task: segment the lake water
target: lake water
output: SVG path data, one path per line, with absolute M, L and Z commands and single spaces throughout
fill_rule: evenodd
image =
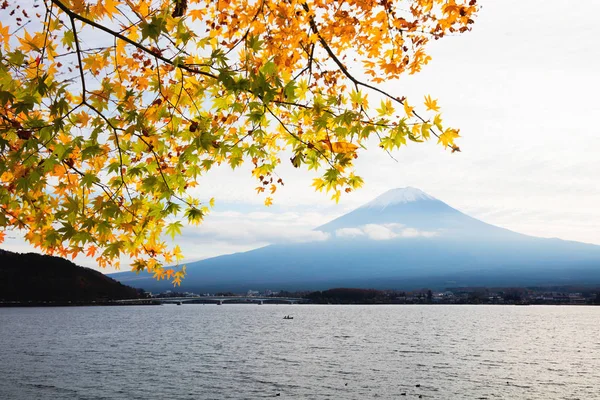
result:
M 43 308 L 0 308 L 0 399 L 255 399 L 273 397 L 292 399 L 395 399 L 410 398 L 441 399 L 600 399 L 600 307 L 512 306 L 327 306 L 305 305 L 166 305 L 162 306 Z M 294 320 L 282 320 L 288 313 Z

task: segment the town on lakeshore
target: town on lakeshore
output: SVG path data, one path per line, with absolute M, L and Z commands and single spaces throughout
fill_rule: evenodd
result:
M 189 292 L 166 291 L 161 293 L 145 293 L 150 297 L 156 299 L 176 299 L 182 303 L 210 303 L 217 299 L 225 299 L 218 304 L 228 303 L 268 303 L 289 302 L 284 299 L 298 299 L 294 303 L 303 304 L 476 304 L 521 305 L 537 304 L 544 305 L 600 305 L 600 287 L 565 286 L 561 287 L 494 288 L 478 287 L 450 288 L 443 291 L 434 291 L 427 289 L 408 291 L 347 288 L 340 288 L 321 291 L 299 291 L 295 292 L 266 290 L 262 291 L 252 290 L 242 293 L 223 292 L 198 294 Z

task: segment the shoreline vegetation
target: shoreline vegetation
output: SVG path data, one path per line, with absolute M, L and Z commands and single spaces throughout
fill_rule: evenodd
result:
M 127 302 L 127 303 L 107 301 L 108 302 L 9 302 L 0 302 L 0 308 L 57 307 L 86 307 L 109 306 L 155 306 L 164 305 L 166 304 L 155 300 L 142 299 L 138 302 Z M 382 305 L 479 305 L 518 306 L 540 305 L 557 306 L 600 306 L 600 303 L 583 303 L 579 304 L 571 303 L 554 303 L 548 302 L 524 303 L 471 303 L 467 302 L 463 303 L 458 303 L 396 302 L 384 303 L 352 302 L 324 303 L 314 303 L 307 301 L 295 303 L 298 305 L 371 305 L 375 306 Z M 237 304 L 254 305 L 258 303 L 248 301 L 228 301 L 221 304 Z M 185 302 L 178 304 L 215 304 L 214 302 L 201 302 L 193 301 Z M 264 304 L 280 305 L 289 303 L 274 302 L 265 302 Z
M 208 293 L 200 295 L 193 293 L 168 291 L 158 294 L 151 294 L 152 298 L 165 300 L 172 299 L 182 300 L 182 304 L 188 303 L 195 304 L 204 303 L 208 304 L 213 303 L 208 297 L 223 297 L 228 299 L 222 304 L 256 304 L 259 300 L 266 304 L 279 304 L 285 302 L 279 299 L 302 299 L 297 304 L 349 305 L 426 304 L 438 305 L 445 304 L 468 305 L 490 304 L 495 305 L 600 305 L 600 286 L 551 286 L 547 287 L 526 287 L 495 288 L 475 287 L 451 288 L 440 292 L 427 289 L 411 291 L 384 290 L 353 288 L 338 288 L 321 291 L 285 291 L 273 292 L 269 290 L 262 292 L 249 290 L 247 294 L 227 292 Z
M 91 301 L 52 301 L 32 300 L 8 301 L 0 299 L 0 307 L 82 307 L 97 306 L 130 306 L 174 304 L 215 304 L 214 297 L 224 297 L 222 304 L 288 304 L 284 299 L 295 298 L 300 300 L 294 304 L 333 305 L 519 305 L 600 306 L 600 287 L 542 287 L 540 288 L 467 288 L 449 289 L 443 292 L 435 292 L 427 289 L 409 292 L 402 291 L 350 288 L 340 288 L 310 292 L 298 292 L 280 291 L 266 295 L 255 292 L 250 295 L 227 292 L 199 295 L 187 292 L 183 293 L 170 291 L 153 295 L 149 293 L 139 292 L 143 298 L 122 300 L 103 299 Z
M 574 287 L 521 287 L 499 288 L 475 287 L 449 288 L 442 291 L 433 291 L 427 288 L 419 290 L 407 291 L 344 288 L 331 289 L 309 293 L 302 296 L 315 304 L 459 304 L 528 305 L 532 304 L 547 305 L 600 305 L 600 287 Z
M 136 301 L 121 302 L 117 301 L 93 301 L 89 302 L 73 301 L 0 301 L 0 308 L 13 307 L 74 307 L 105 306 L 130 306 L 153 305 L 162 305 L 162 302 L 152 299 L 140 299 Z

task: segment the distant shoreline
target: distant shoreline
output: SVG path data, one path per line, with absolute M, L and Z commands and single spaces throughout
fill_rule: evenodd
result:
M 162 303 L 153 299 L 143 299 L 138 301 L 118 302 L 120 301 L 92 301 L 88 302 L 76 301 L 19 301 L 0 302 L 0 308 L 5 308 L 12 307 L 16 308 L 29 307 L 76 307 L 99 306 L 119 306 L 162 305 Z
M 126 303 L 114 301 L 98 302 L 0 302 L 0 308 L 22 308 L 45 307 L 84 307 L 107 306 L 155 306 L 168 304 L 170 303 L 163 303 L 154 299 L 142 300 L 138 302 L 126 302 Z M 523 304 L 481 303 L 334 303 L 330 304 L 316 303 L 297 303 L 294 305 L 343 306 L 423 306 L 487 306 L 571 306 L 577 307 L 586 306 L 600 306 L 597 304 L 580 304 L 558 303 L 541 303 Z M 256 303 L 238 302 L 224 302 L 223 305 L 256 305 Z M 207 304 L 211 305 L 216 303 L 190 303 L 186 305 L 194 305 Z M 286 305 L 279 303 L 266 303 L 263 305 Z M 187 302 L 182 302 L 183 306 Z

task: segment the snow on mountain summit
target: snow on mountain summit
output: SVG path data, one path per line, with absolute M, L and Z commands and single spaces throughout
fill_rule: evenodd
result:
M 424 200 L 436 200 L 435 198 L 422 191 L 419 189 L 411 187 L 407 187 L 403 188 L 400 188 L 389 190 L 363 206 L 360 208 L 377 208 L 384 209 L 388 206 L 413 202 Z

